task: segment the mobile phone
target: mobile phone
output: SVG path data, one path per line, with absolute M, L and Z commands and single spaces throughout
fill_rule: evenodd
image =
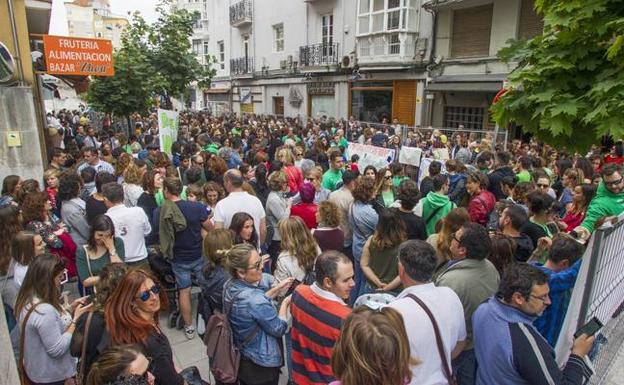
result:
M 559 228 L 556 223 L 552 222 L 548 222 L 546 225 L 549 230 L 553 235 L 559 233 Z
M 591 320 L 584 325 L 575 332 L 574 337 L 575 339 L 579 337 L 580 335 L 585 334 L 589 336 L 592 336 L 600 330 L 603 326 L 601 322 L 598 318 L 594 316 Z
M 94 295 L 92 294 L 90 295 L 88 295 L 84 301 L 83 305 L 86 306 L 90 304 L 94 301 Z
M 285 297 L 286 297 L 292 294 L 298 285 L 301 284 L 301 281 L 294 279 L 290 287 L 285 295 Z

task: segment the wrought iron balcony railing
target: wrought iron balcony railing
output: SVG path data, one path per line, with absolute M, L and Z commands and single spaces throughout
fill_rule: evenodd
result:
M 316 67 L 321 66 L 336 65 L 339 63 L 338 54 L 338 43 L 321 43 L 305 46 L 301 46 L 299 50 L 299 64 L 303 67 Z
M 240 27 L 246 24 L 251 23 L 252 19 L 252 4 L 251 0 L 242 0 L 237 3 L 231 6 L 229 10 L 230 20 L 230 24 L 235 27 Z
M 230 72 L 231 76 L 235 76 L 252 75 L 254 71 L 254 63 L 253 58 L 247 57 L 243 57 L 230 60 Z

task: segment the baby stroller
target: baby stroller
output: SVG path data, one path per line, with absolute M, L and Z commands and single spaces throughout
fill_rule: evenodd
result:
M 179 294 L 174 273 L 173 273 L 171 261 L 164 258 L 158 247 L 152 246 L 148 248 L 148 259 L 150 267 L 160 282 L 166 293 L 169 304 L 169 309 L 168 324 L 169 328 L 176 328 L 180 331 L 184 326 L 184 322 L 180 313 L 178 300 Z

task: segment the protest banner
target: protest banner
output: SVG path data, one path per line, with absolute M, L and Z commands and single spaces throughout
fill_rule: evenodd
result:
M 177 140 L 178 134 L 178 113 L 174 111 L 158 109 L 158 121 L 159 129 L 160 149 L 164 152 L 171 156 L 172 154 L 171 149 L 173 142 Z
M 444 163 L 445 163 L 445 161 L 450 159 L 449 152 L 447 148 L 437 148 L 433 150 L 433 155 L 435 160 L 438 160 Z
M 390 149 L 356 143 L 349 143 L 347 150 L 347 154 L 349 159 L 354 155 L 359 155 L 358 168 L 363 171 L 367 166 L 372 165 L 378 170 L 387 166 L 394 161 L 395 155 L 395 149 Z
M 399 163 L 404 164 L 411 165 L 419 168 L 420 164 L 422 155 L 422 149 L 415 147 L 409 147 L 403 146 L 399 152 Z
M 55 75 L 104 76 L 114 76 L 113 55 L 113 49 L 111 41 L 102 39 L 79 38 L 63 36 L 43 35 L 44 51 L 47 73 Z

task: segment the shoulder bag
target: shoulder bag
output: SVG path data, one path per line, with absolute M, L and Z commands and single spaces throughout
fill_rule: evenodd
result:
M 85 363 L 86 351 L 87 344 L 90 326 L 93 314 L 91 310 L 87 317 L 85 328 L 83 332 L 83 337 L 81 353 L 80 363 L 76 377 L 76 381 L 78 385 L 82 385 L 86 383 Z
M 25 369 L 24 362 L 25 338 L 25 333 L 26 327 L 28 320 L 35 309 L 42 302 L 38 302 L 38 303 L 31 305 L 31 307 L 25 316 L 21 326 L 20 340 L 20 344 L 19 365 L 18 369 L 20 377 L 20 381 L 21 385 L 31 385 L 32 383 L 27 374 Z
M 444 347 L 437 321 L 430 310 L 420 298 L 413 294 L 408 294 L 407 296 L 412 299 L 421 306 L 430 319 L 434 329 L 439 356 L 440 356 L 445 376 L 447 379 L 449 385 L 458 385 L 457 379 L 453 376 L 451 366 L 449 365 Z

